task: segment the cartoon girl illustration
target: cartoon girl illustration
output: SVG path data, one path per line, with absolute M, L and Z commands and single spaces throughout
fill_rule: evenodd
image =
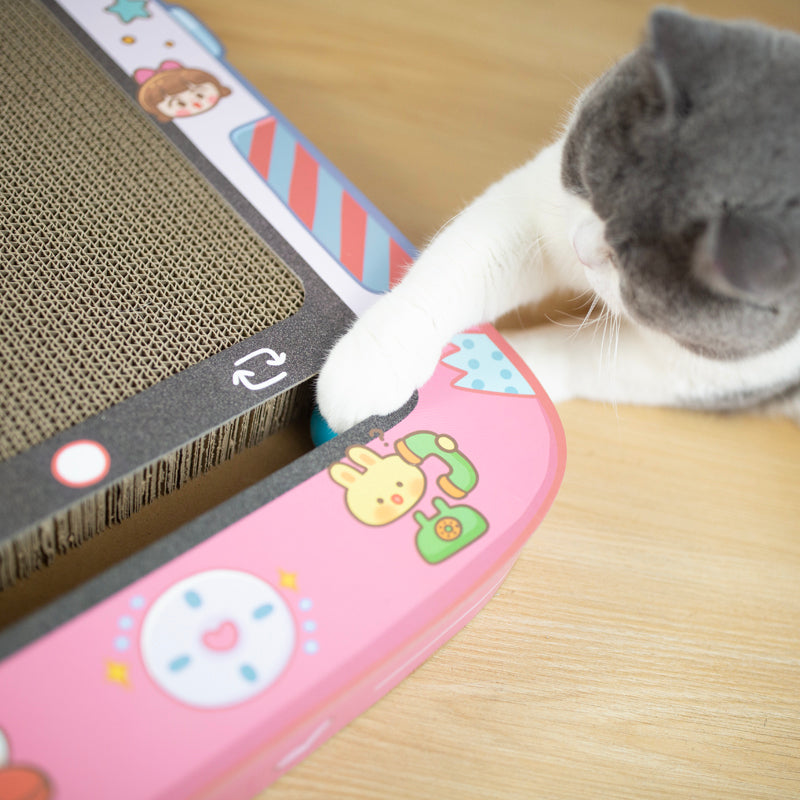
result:
M 175 118 L 193 116 L 204 112 L 214 107 L 221 98 L 230 94 L 230 89 L 221 85 L 215 77 L 204 71 L 197 69 L 186 68 L 176 61 L 164 61 L 155 69 L 141 68 L 134 71 L 134 78 L 140 85 L 138 100 L 141 106 L 161 122 L 168 122 Z

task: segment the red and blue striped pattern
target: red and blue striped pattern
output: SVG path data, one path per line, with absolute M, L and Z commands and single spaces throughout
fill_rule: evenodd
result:
M 236 148 L 275 193 L 334 258 L 366 289 L 376 292 L 385 292 L 399 281 L 412 256 L 409 250 L 396 241 L 390 232 L 389 226 L 367 211 L 333 172 L 317 160 L 290 128 L 275 117 L 270 116 L 235 130 L 230 136 Z

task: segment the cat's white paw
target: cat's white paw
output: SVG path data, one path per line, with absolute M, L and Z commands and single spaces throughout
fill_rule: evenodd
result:
M 334 347 L 320 373 L 317 385 L 317 402 L 322 415 L 333 431 L 341 433 L 370 416 L 388 414 L 400 408 L 432 374 L 441 355 L 441 349 L 433 343 L 433 337 L 428 333 L 401 325 L 396 318 L 382 316 L 372 307 Z

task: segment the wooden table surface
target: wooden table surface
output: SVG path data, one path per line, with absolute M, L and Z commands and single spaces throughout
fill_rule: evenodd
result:
M 270 799 L 437 800 L 561 798 L 800 798 L 800 428 L 783 421 L 570 402 L 559 407 L 569 446 L 566 477 L 555 504 L 493 601 L 469 626 L 399 687 L 263 794 Z M 637 43 L 649 4 L 613 0 L 182 0 L 227 46 L 227 58 L 385 212 L 417 246 L 490 181 L 522 162 L 551 138 L 578 89 Z M 800 31 L 799 0 L 688 0 L 686 8 L 713 16 L 751 16 Z M 229 469 L 245 473 L 254 463 L 247 453 Z

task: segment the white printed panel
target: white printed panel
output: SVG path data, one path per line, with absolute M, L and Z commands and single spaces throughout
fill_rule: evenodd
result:
M 271 585 L 249 573 L 233 570 L 217 569 L 196 574 L 175 584 L 157 599 L 145 618 L 141 635 L 141 652 L 147 671 L 155 683 L 171 696 L 193 707 L 220 708 L 236 705 L 252 698 L 272 684 L 285 669 L 294 650 L 296 636 L 294 619 L 285 601 Z

